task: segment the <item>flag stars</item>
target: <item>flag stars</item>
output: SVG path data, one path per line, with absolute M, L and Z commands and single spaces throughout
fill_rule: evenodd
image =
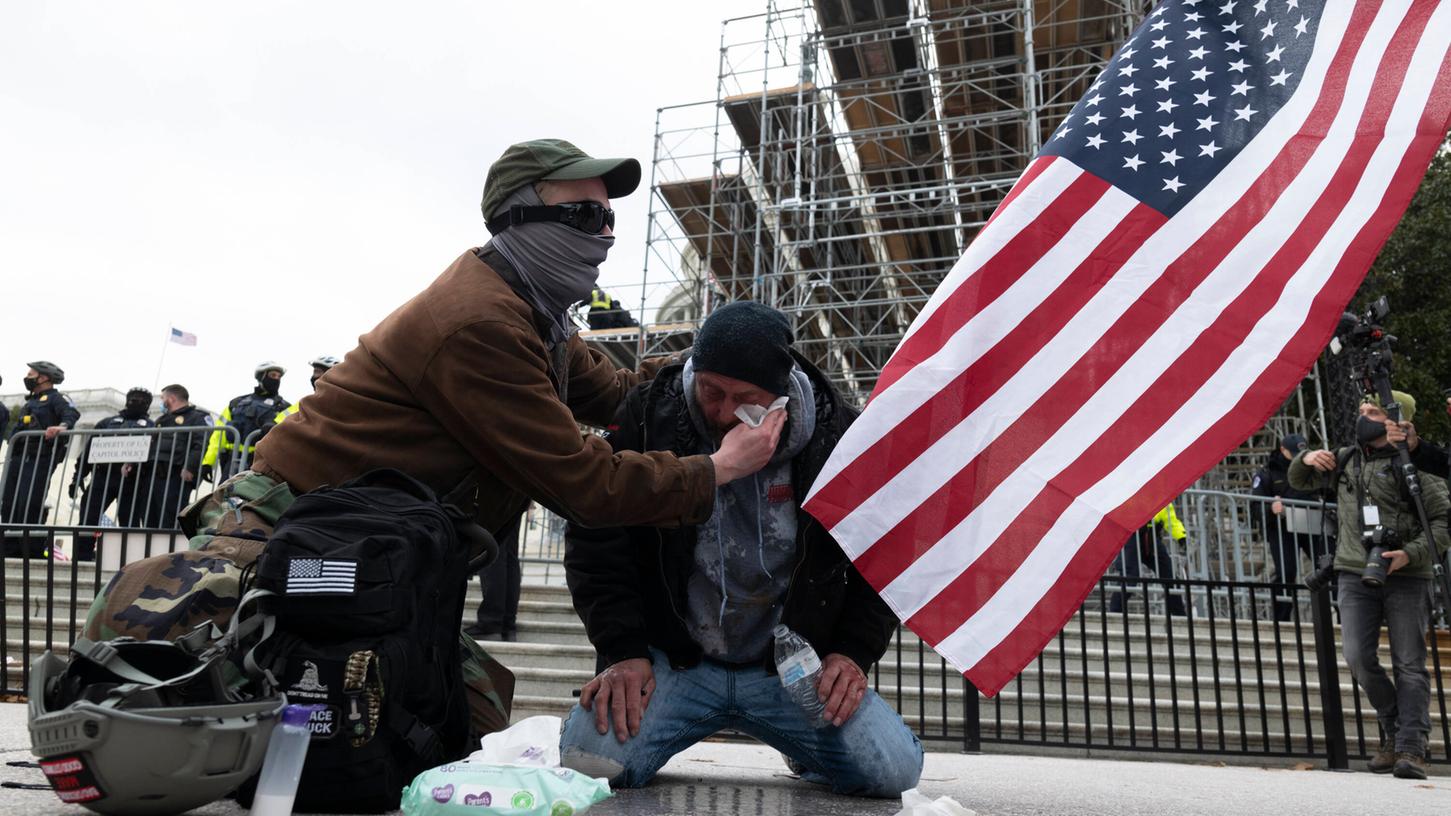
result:
M 1181 183 L 1178 176 L 1165 180 L 1163 190 L 1176 193 L 1185 185 Z
M 1131 121 L 1133 121 L 1140 113 L 1135 104 L 1121 109 L 1121 116 Z
M 1170 151 L 1165 152 L 1161 152 L 1161 164 L 1168 164 L 1172 167 L 1176 166 L 1178 161 L 1183 157 L 1178 155 L 1176 150 L 1171 149 Z
M 1172 122 L 1168 124 L 1160 127 L 1160 136 L 1171 139 L 1181 131 Z
M 1298 8 L 1299 4 L 1299 0 L 1287 0 L 1286 11 L 1292 11 Z
M 1247 62 L 1243 60 L 1237 60 L 1228 66 L 1230 71 L 1239 72 L 1245 71 L 1248 66 Z
M 1138 140 L 1143 138 L 1135 128 L 1123 134 L 1122 142 L 1136 146 Z
M 1247 104 L 1246 106 L 1238 109 L 1234 109 L 1236 121 L 1249 121 L 1251 117 L 1259 113 Z
M 1234 0 L 1231 0 L 1219 8 L 1220 13 L 1226 15 L 1232 15 L 1237 4 Z
M 1292 76 L 1288 71 L 1283 70 L 1278 74 L 1270 77 L 1271 82 L 1271 86 L 1285 86 L 1287 82 Z
M 1248 97 L 1248 92 L 1256 86 L 1250 85 L 1247 81 L 1243 81 L 1232 86 L 1232 90 L 1231 95 L 1243 95 Z
M 1140 69 L 1132 64 L 1123 65 L 1119 70 L 1119 74 L 1122 76 L 1126 76 L 1130 77 Z
M 1201 28 L 1196 27 L 1196 28 L 1186 32 L 1187 39 L 1196 40 L 1196 41 L 1202 38 L 1206 32 Z
M 1096 112 L 1085 117 L 1086 122 L 1091 125 L 1097 126 L 1104 120 L 1105 116 L 1100 113 Z
M 1207 90 L 1201 93 L 1195 94 L 1195 104 L 1198 105 L 1209 106 L 1210 102 L 1217 98 L 1209 93 Z
M 1237 40 L 1231 40 L 1225 42 L 1225 50 L 1237 53 L 1246 47 L 1243 43 Z
M 1175 108 L 1180 106 L 1170 98 L 1157 103 L 1157 108 L 1158 112 L 1172 113 Z
M 1208 52 L 1207 49 L 1201 46 L 1202 47 L 1197 47 L 1188 52 L 1191 59 L 1204 59 Z
M 1277 47 L 1269 51 L 1266 56 L 1267 63 L 1277 62 L 1280 61 L 1285 48 L 1284 46 L 1277 46 Z
M 1155 60 L 1153 64 L 1156 69 L 1167 70 L 1170 65 L 1174 64 L 1174 61 L 1167 56 L 1164 56 Z
M 1120 60 L 1126 61 L 1130 59 L 1136 52 L 1132 46 L 1130 46 L 1120 53 Z
M 1213 127 L 1217 126 L 1220 123 L 1211 116 L 1200 119 L 1197 119 L 1198 125 L 1195 130 L 1200 130 L 1211 131 Z
M 1308 18 L 1302 16 L 1299 22 L 1293 27 L 1297 38 L 1307 32 L 1309 22 Z
M 1152 42 L 1152 48 L 1165 49 L 1171 41 L 1168 37 L 1161 37 L 1153 41 Z
M 1139 159 L 1138 153 L 1125 159 L 1124 168 L 1136 171 L 1145 163 Z
M 1275 20 L 1270 20 L 1260 31 L 1262 40 L 1275 36 L 1275 30 L 1278 24 Z
M 1157 90 L 1168 92 L 1173 85 L 1177 84 L 1177 82 L 1171 78 L 1167 77 L 1154 82 Z
M 1085 102 L 1085 106 L 1094 106 L 1099 104 L 1102 100 L 1102 96 L 1096 94 Z
M 1132 97 L 1135 94 L 1140 90 L 1135 84 L 1129 84 L 1120 88 L 1120 95 Z
M 1156 31 L 1161 31 L 1168 26 L 1168 21 L 1163 19 L 1159 19 L 1150 26 L 1151 30 Z
M 1186 21 L 1191 22 L 1197 22 L 1202 19 L 1202 15 L 1197 12 L 1189 12 L 1184 15 Z
M 1213 160 L 1216 153 L 1223 149 L 1215 144 L 1213 141 L 1200 147 L 1200 156 L 1206 156 Z
M 1089 136 L 1086 141 L 1087 146 L 1099 149 L 1107 141 L 1100 135 L 1096 133 Z
M 1226 33 L 1233 34 L 1237 34 L 1239 30 L 1243 27 L 1243 24 L 1236 21 L 1234 21 L 1229 24 L 1224 26 L 1222 30 Z
M 1207 81 L 1209 76 L 1210 76 L 1214 73 L 1206 67 L 1195 70 L 1192 74 L 1192 79 L 1200 81 Z
M 1257 0 L 1254 6 L 1254 9 L 1257 15 L 1262 14 L 1267 14 L 1268 0 Z
M 1072 127 L 1061 127 L 1057 134 L 1054 136 L 1055 141 L 1060 140 L 1066 137 L 1073 129 Z

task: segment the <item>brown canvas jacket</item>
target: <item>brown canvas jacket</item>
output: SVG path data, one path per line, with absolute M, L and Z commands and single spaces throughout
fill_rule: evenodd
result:
M 342 483 L 376 468 L 391 467 L 409 473 L 444 496 L 475 473 L 478 481 L 478 522 L 495 531 L 524 509 L 529 498 L 584 526 L 699 524 L 710 517 L 715 492 L 713 465 L 707 456 L 679 457 L 661 452 L 616 454 L 602 438 L 580 434 L 579 423 L 598 426 L 608 423 L 629 389 L 652 374 L 654 365 L 637 372 L 620 370 L 574 335 L 555 358 L 562 358 L 564 373 L 558 372 L 535 321 L 537 316 L 500 275 L 512 273 L 494 253 L 487 256 L 500 272 L 469 250 L 426 289 L 387 317 L 318 382 L 316 392 L 302 400 L 299 411 L 271 430 L 259 443 L 253 469 L 287 482 L 299 492 Z

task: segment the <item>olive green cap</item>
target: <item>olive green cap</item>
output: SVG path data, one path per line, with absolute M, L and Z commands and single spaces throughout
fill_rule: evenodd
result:
M 625 197 L 636 189 L 641 179 L 641 165 L 633 158 L 597 159 L 589 156 L 569 142 L 558 139 L 538 139 L 511 145 L 489 169 L 480 206 L 486 220 L 490 218 L 507 197 L 522 186 L 541 180 L 574 180 L 594 178 L 602 178 L 609 198 Z
M 1394 402 L 1399 403 L 1401 410 L 1401 421 L 1411 421 L 1415 415 L 1417 406 L 1416 401 L 1412 396 L 1404 392 L 1392 390 L 1391 395 Z M 1384 408 L 1381 404 L 1379 396 L 1375 394 L 1365 394 L 1361 402 Z

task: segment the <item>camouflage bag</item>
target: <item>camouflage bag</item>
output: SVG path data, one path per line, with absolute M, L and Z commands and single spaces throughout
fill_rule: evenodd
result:
M 189 551 L 157 555 L 125 565 L 94 600 L 88 612 L 84 636 L 96 642 L 125 636 L 145 640 L 174 640 L 208 620 L 225 630 L 236 609 L 243 572 L 255 563 L 280 517 L 297 497 L 286 483 L 246 470 L 184 509 L 181 519 L 183 530 L 191 536 Z M 474 739 L 507 727 L 514 689 L 514 675 L 473 640 L 460 632 L 462 667 Z

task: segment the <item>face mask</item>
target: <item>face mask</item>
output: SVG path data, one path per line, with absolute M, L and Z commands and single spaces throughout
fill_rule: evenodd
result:
M 272 396 L 277 396 L 280 386 L 280 379 L 264 378 L 260 384 L 263 391 Z
M 33 377 L 25 377 L 23 380 L 23 384 L 27 392 L 34 392 L 39 387 L 38 379 Z
M 127 401 L 121 413 L 128 418 L 133 419 L 141 418 L 145 416 L 150 405 L 149 401 L 139 399 Z
M 1362 445 L 1370 445 L 1385 436 L 1387 432 L 1384 422 L 1375 421 L 1365 416 L 1359 416 L 1356 423 L 1356 434 L 1359 441 Z

